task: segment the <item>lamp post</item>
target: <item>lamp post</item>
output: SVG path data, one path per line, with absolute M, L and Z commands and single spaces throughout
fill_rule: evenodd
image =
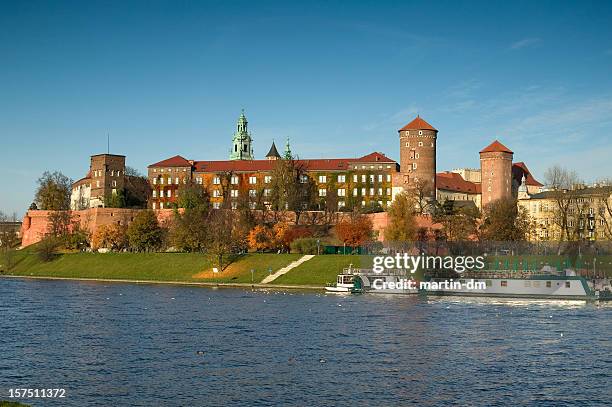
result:
M 320 239 L 317 239 L 317 255 L 321 254 L 320 253 Z

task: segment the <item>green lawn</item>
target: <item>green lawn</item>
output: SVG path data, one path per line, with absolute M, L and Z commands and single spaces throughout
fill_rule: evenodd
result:
M 336 283 L 336 276 L 340 273 L 352 263 L 355 268 L 359 267 L 362 256 L 350 255 L 319 255 L 291 270 L 287 273 L 274 280 L 272 284 L 303 285 L 313 285 L 324 286 L 328 283 Z
M 274 272 L 301 257 L 296 254 L 249 254 L 241 256 L 223 271 L 215 274 L 211 273 L 212 266 L 208 258 L 203 254 L 185 253 L 84 253 L 62 254 L 50 262 L 41 262 L 34 252 L 27 249 L 14 254 L 15 267 L 4 274 L 30 276 L 46 276 L 78 278 L 125 279 L 132 280 L 226 282 L 251 283 L 251 270 L 254 269 L 254 282 L 259 282 L 267 275 L 269 267 Z M 4 256 L 0 256 L 0 266 L 7 263 Z

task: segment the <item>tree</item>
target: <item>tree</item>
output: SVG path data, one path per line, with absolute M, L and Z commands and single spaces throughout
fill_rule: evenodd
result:
M 104 206 L 108 208 L 126 208 L 126 202 L 125 193 L 123 189 L 121 189 L 109 195 L 105 196 L 104 201 Z
M 47 235 L 53 236 L 61 240 L 70 234 L 72 222 L 72 217 L 71 212 L 67 211 L 55 211 L 50 213 L 48 218 L 49 222 L 47 231 Z
M 485 207 L 484 220 L 481 226 L 481 235 L 483 239 L 491 241 L 524 241 L 526 239 L 530 224 L 528 215 L 525 209 L 518 206 L 515 199 L 499 199 L 492 202 Z
M 127 166 L 125 168 L 125 184 L 123 192 L 125 203 L 125 207 L 132 208 L 146 208 L 148 200 L 151 194 L 151 187 L 147 178 L 134 168 Z
M 411 193 L 415 204 L 416 213 L 421 214 L 429 213 L 431 209 L 432 199 L 433 193 L 433 187 L 431 182 L 420 179 L 416 179 L 411 185 L 409 193 Z
M 92 240 L 92 249 L 105 248 L 117 251 L 126 248 L 128 244 L 127 229 L 125 226 L 116 224 L 111 224 L 107 225 L 100 225 L 97 229 Z
M 171 229 L 170 235 L 173 246 L 181 250 L 191 252 L 204 252 L 210 238 L 209 223 L 208 225 L 211 210 L 208 206 L 196 204 L 196 206 L 185 209 L 182 213 L 177 210 L 175 214 Z M 196 202 L 190 200 L 190 206 Z
M 444 240 L 456 242 L 470 240 L 478 237 L 478 223 L 481 215 L 475 205 L 456 205 L 456 202 L 452 200 L 446 200 L 441 204 L 436 204 L 432 206 L 432 220 L 443 225 Z
M 14 265 L 13 248 L 17 245 L 19 241 L 15 227 L 17 220 L 16 214 L 14 214 L 10 217 L 1 211 L 0 212 L 0 252 L 4 253 L 4 265 L 9 271 Z M 0 263 L 0 270 L 3 265 Z
M 268 227 L 264 225 L 257 225 L 248 233 L 248 243 L 250 248 L 256 251 L 262 251 L 269 250 L 274 248 L 274 238 L 272 230 Z
M 206 189 L 192 181 L 188 181 L 181 185 L 178 190 L 178 195 L 177 202 L 179 208 L 183 208 L 187 210 L 199 208 L 207 208 L 210 204 L 210 198 Z
M 573 204 L 576 200 L 578 193 L 575 187 L 579 184 L 579 179 L 577 173 L 566 169 L 557 165 L 546 170 L 544 177 L 545 183 L 552 191 L 550 192 L 554 201 L 553 216 L 553 222 L 558 227 L 560 232 L 559 241 L 569 240 L 573 240 L 574 236 L 572 229 L 570 219 Z
M 236 218 L 231 210 L 220 209 L 211 211 L 208 224 L 210 233 L 210 238 L 207 243 L 206 250 L 212 261 L 218 266 L 220 270 L 224 270 L 231 262 L 230 255 L 244 250 L 246 246 L 246 236 L 242 235 L 241 229 L 236 228 Z
M 271 174 L 272 178 L 270 188 L 270 194 L 269 201 L 273 210 L 278 211 L 283 211 L 288 210 L 295 212 L 295 223 L 299 224 L 300 217 L 303 212 L 308 209 L 314 204 L 315 194 L 315 185 L 314 180 L 308 176 L 307 169 L 302 161 L 291 159 L 278 160 Z
M 348 246 L 355 248 L 356 247 L 364 244 L 368 241 L 372 239 L 373 229 L 372 221 L 366 216 L 354 212 L 348 219 L 343 219 L 337 224 L 335 228 L 338 239 Z
M 137 215 L 129 226 L 127 231 L 128 241 L 131 248 L 137 251 L 152 251 L 157 250 L 162 246 L 163 238 L 163 230 L 159 225 L 156 216 L 154 212 L 149 210 L 143 210 Z
M 415 206 L 414 202 L 406 192 L 402 192 L 396 196 L 394 201 L 389 206 L 387 211 L 388 215 L 388 224 L 385 230 L 385 241 L 394 241 L 409 242 L 415 240 L 417 228 L 414 212 Z
M 35 200 L 37 207 L 43 210 L 66 210 L 70 209 L 70 200 L 72 180 L 61 173 L 61 172 L 56 171 L 52 173 L 47 171 L 38 179 L 38 187 L 35 194 Z

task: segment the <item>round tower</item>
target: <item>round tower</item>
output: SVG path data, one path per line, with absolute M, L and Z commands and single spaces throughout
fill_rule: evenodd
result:
M 481 176 L 482 200 L 483 207 L 498 199 L 512 198 L 512 168 L 513 152 L 497 140 L 496 140 L 480 152 Z
M 436 193 L 436 143 L 438 130 L 418 116 L 415 119 L 399 130 L 400 146 L 400 170 L 403 180 L 404 189 L 416 188 L 414 187 L 422 188 L 431 199 L 435 199 Z

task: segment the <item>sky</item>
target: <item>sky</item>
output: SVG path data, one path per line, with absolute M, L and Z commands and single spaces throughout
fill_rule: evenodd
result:
M 76 181 L 87 173 L 90 155 L 106 152 L 108 133 L 111 153 L 127 155 L 127 164 L 145 173 L 147 165 L 178 154 L 193 160 L 227 160 L 237 117 L 244 108 L 253 137 L 256 158 L 263 158 L 274 139 L 281 148 L 289 136 L 293 152 L 301 158 L 358 157 L 377 150 L 399 161 L 398 129 L 419 115 L 438 129 L 437 171 L 479 166 L 478 151 L 497 139 L 514 151 L 514 161 L 524 161 L 539 180 L 548 167 L 557 164 L 577 171 L 586 182 L 612 176 L 612 2 L 566 1 L 509 2 L 495 1 L 446 2 L 380 1 L 313 2 L 231 1 L 75 1 L 21 2 L 0 0 L 0 171 L 6 183 L 0 196 L 0 211 L 22 215 L 33 200 L 37 180 L 45 170 L 58 170 Z

